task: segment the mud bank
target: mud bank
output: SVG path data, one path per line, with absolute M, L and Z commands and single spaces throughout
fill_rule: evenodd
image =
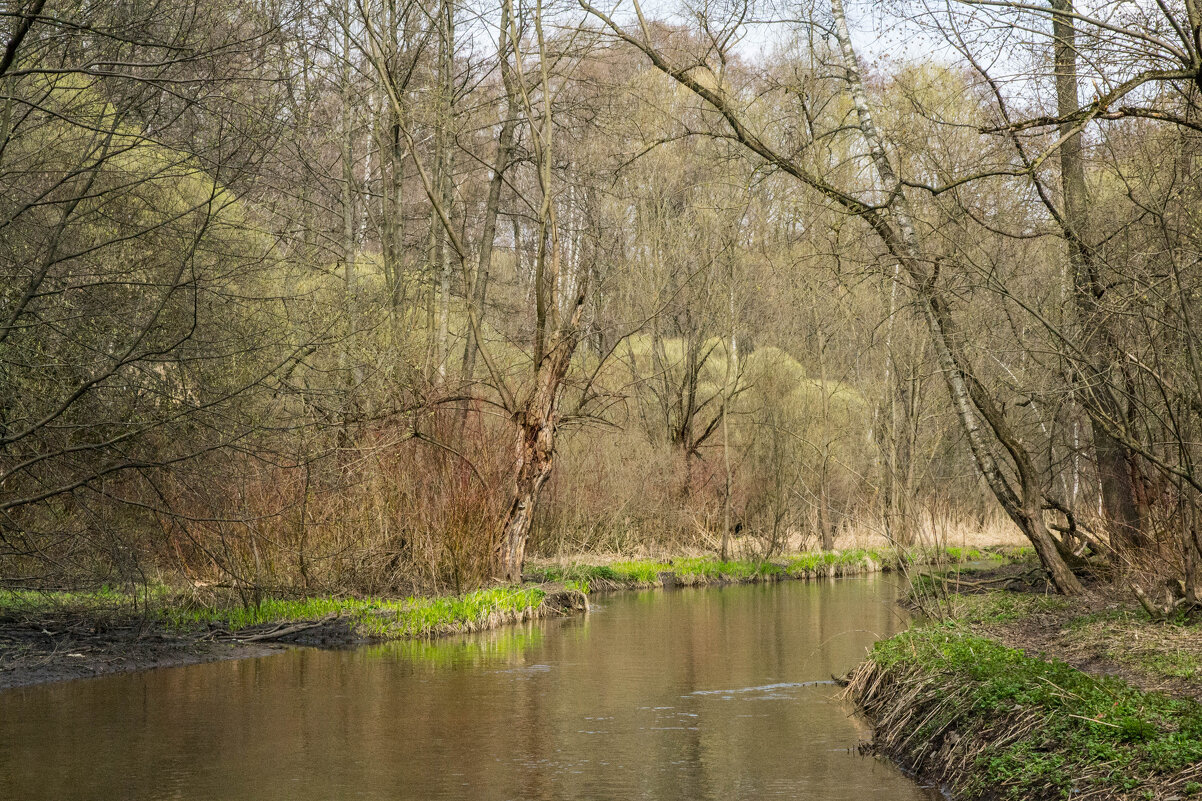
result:
M 108 674 L 267 655 L 285 646 L 260 643 L 217 642 L 145 629 L 136 625 L 122 626 L 115 630 L 97 632 L 78 620 L 63 620 L 35 627 L 11 623 L 0 625 L 0 691 L 23 686 L 87 678 Z
M 388 609 L 356 609 L 314 617 L 263 622 L 235 628 L 219 621 L 187 627 L 137 617 L 97 619 L 75 614 L 64 614 L 29 620 L 0 622 L 0 690 L 140 670 L 262 656 L 295 646 L 345 648 L 404 638 L 436 637 L 487 630 L 535 619 L 586 613 L 588 597 L 576 589 L 560 587 L 539 588 L 537 602 L 516 609 L 494 609 L 474 617 L 433 617 L 416 621 Z

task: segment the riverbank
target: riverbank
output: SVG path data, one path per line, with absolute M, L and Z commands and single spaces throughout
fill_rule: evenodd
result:
M 937 587 L 928 582 L 920 591 L 941 620 L 878 643 L 851 677 L 846 694 L 863 709 L 874 725 L 873 749 L 961 799 L 1178 799 L 1202 796 L 1202 639 L 1193 625 L 1152 622 L 1131 598 L 1107 585 L 1094 585 L 1086 597 L 1068 599 L 1040 592 L 1039 579 L 1023 565 L 1007 569 L 950 576 Z
M 132 600 L 108 591 L 93 593 L 0 592 L 0 689 L 158 667 L 258 656 L 291 646 L 346 647 L 394 639 L 431 637 L 478 631 L 544 617 L 580 614 L 588 609 L 588 595 L 628 589 L 802 580 L 869 575 L 915 565 L 952 564 L 992 557 L 1002 561 L 1022 555 L 1012 549 L 945 549 L 862 549 L 797 554 L 772 560 L 721 560 L 706 556 L 690 556 L 661 560 L 578 559 L 530 563 L 521 586 L 492 587 L 457 596 L 389 598 L 266 598 L 251 606 L 234 603 L 200 605 L 160 587 L 138 608 L 129 607 Z
M 150 610 L 136 612 L 115 603 L 111 596 L 71 595 L 65 599 L 52 594 L 8 594 L 0 618 L 0 689 L 162 667 L 261 656 L 296 645 L 337 648 L 405 638 L 431 637 L 480 631 L 549 616 L 579 613 L 587 610 L 587 597 L 574 588 L 560 587 L 497 587 L 456 596 L 396 599 L 344 598 L 266 599 L 255 605 L 196 607 L 166 600 Z
M 814 551 L 764 560 L 738 560 L 722 561 L 711 556 L 689 556 L 660 560 L 640 560 L 571 558 L 548 562 L 531 562 L 523 577 L 534 582 L 562 582 L 588 593 L 681 586 L 699 586 L 861 576 L 896 571 L 909 567 L 937 565 L 948 566 L 985 560 L 1006 564 L 1026 558 L 1027 550 L 1006 546 L 980 549 L 948 548 L 854 548 L 838 551 Z

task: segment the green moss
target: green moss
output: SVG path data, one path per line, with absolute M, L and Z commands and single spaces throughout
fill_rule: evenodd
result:
M 929 743 L 949 731 L 957 732 L 960 742 L 972 743 L 970 768 L 956 783 L 965 798 L 1058 799 L 1086 793 L 1102 796 L 1135 797 L 1183 771 L 1202 771 L 1202 708 L 1196 702 L 1141 691 L 1115 678 L 1090 676 L 1061 662 L 1035 659 L 954 626 L 935 626 L 909 631 L 876 645 L 869 659 L 893 681 L 912 684 L 927 681 L 931 689 L 911 718 L 923 722 L 899 736 L 912 743 Z

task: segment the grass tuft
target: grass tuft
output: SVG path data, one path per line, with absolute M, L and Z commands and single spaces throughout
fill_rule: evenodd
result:
M 471 631 L 531 615 L 543 605 L 546 595 L 542 589 L 503 587 L 479 590 L 459 596 L 443 597 L 412 597 L 402 600 L 338 598 L 330 597 L 294 600 L 266 599 L 254 606 L 239 608 L 172 609 L 165 613 L 167 622 L 173 626 L 186 628 L 204 624 L 221 624 L 232 632 L 261 624 L 313 620 L 334 616 L 348 618 L 361 637 L 390 639 L 460 631 Z

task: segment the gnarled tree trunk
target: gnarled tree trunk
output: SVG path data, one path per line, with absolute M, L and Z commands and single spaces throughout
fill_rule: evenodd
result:
M 563 381 L 579 340 L 579 318 L 584 299 L 582 293 L 574 314 L 559 341 L 544 358 L 538 369 L 534 391 L 515 415 L 518 430 L 516 440 L 514 481 L 510 502 L 502 524 L 498 558 L 500 576 L 509 581 L 520 581 L 526 546 L 533 522 L 533 515 L 539 495 L 552 470 L 559 403 Z

